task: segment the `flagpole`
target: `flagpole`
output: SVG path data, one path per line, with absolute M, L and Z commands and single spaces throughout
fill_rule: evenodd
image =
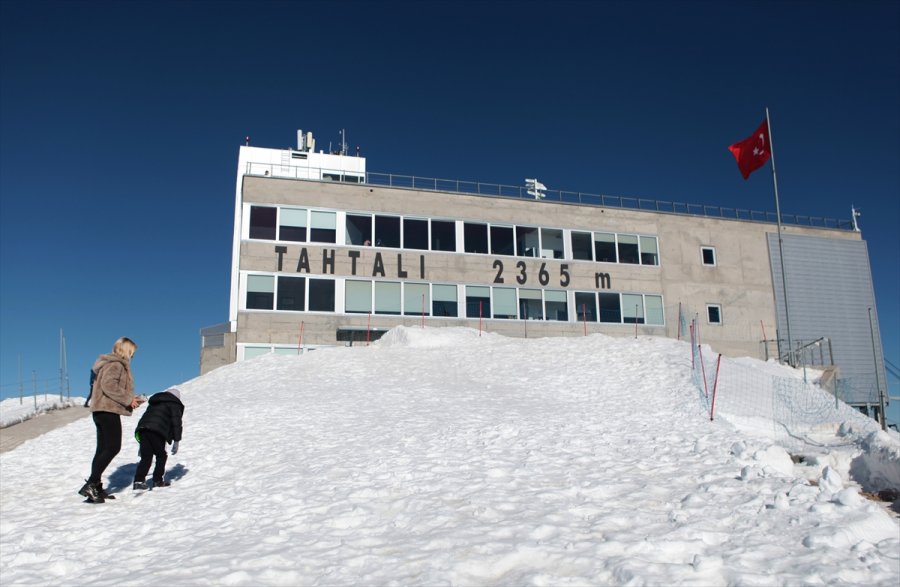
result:
M 772 136 L 771 125 L 768 107 L 765 108 L 768 132 L 770 156 L 771 160 L 777 220 L 778 242 L 778 246 L 781 271 L 781 276 L 786 324 L 788 343 L 788 361 L 791 366 L 794 366 L 793 355 L 793 346 L 789 314 L 783 251 L 782 226 L 778 192 L 774 150 Z

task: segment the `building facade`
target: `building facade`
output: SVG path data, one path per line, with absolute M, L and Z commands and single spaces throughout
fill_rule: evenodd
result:
M 884 366 L 866 244 L 854 223 L 800 216 L 783 223 L 780 247 L 774 214 L 545 190 L 533 179 L 526 188 L 369 173 L 363 157 L 316 152 L 311 135 L 298 132 L 298 149 L 240 148 L 235 193 L 229 321 L 201 331 L 201 372 L 269 352 L 295 354 L 326 346 L 367 343 L 394 326 L 466 326 L 518 337 L 577 336 L 598 332 L 616 336 L 646 335 L 689 338 L 688 324 L 693 323 L 700 341 L 726 356 L 777 357 L 835 367 L 844 401 L 870 410 L 879 404 L 879 379 L 884 384 Z

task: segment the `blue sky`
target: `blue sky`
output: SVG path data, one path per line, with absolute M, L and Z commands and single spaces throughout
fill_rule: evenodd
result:
M 886 358 L 900 365 L 900 4 L 894 1 L 830 2 L 63 2 L 1 0 L 0 5 L 0 379 L 2 396 L 17 394 L 20 368 L 29 391 L 34 372 L 39 391 L 58 389 L 59 330 L 65 330 L 72 391 L 83 394 L 88 366 L 121 335 L 131 336 L 140 346 L 134 365 L 138 388 L 149 393 L 198 374 L 200 329 L 227 320 L 234 183 L 238 148 L 247 134 L 255 145 L 282 149 L 295 144 L 297 128 L 314 131 L 319 148 L 340 142 L 340 128 L 367 159 L 369 171 L 520 185 L 525 177 L 538 177 L 548 188 L 775 211 L 770 166 L 743 180 L 726 146 L 750 135 L 770 108 L 782 213 L 849 219 L 852 204 L 861 210 L 860 226 L 868 244 Z

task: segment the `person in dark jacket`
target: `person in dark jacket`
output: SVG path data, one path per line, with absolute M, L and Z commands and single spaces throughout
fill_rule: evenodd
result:
M 146 477 L 155 456 L 155 466 L 153 472 L 153 488 L 170 486 L 170 482 L 166 480 L 164 476 L 167 458 L 166 443 L 173 443 L 171 453 L 176 455 L 182 435 L 182 419 L 184 406 L 180 398 L 180 390 L 174 387 L 150 396 L 146 410 L 141 418 L 135 431 L 135 436 L 140 444 L 140 460 L 134 477 L 133 490 L 147 490 Z

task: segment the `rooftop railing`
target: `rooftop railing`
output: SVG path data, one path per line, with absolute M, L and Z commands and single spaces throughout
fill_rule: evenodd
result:
M 505 198 L 531 200 L 588 206 L 627 209 L 758 222 L 777 223 L 776 213 L 746 209 L 666 201 L 643 198 L 593 194 L 560 190 L 542 190 L 540 198 L 531 194 L 528 187 L 469 181 L 430 178 L 386 173 L 365 172 L 365 184 L 376 186 Z M 250 175 L 298 179 L 309 179 L 309 171 L 318 171 L 323 179 L 316 181 L 344 181 L 359 183 L 359 174 L 338 170 L 302 168 L 268 163 L 249 163 L 245 174 Z M 783 214 L 781 220 L 784 224 L 846 230 L 854 230 L 853 221 L 816 216 Z

